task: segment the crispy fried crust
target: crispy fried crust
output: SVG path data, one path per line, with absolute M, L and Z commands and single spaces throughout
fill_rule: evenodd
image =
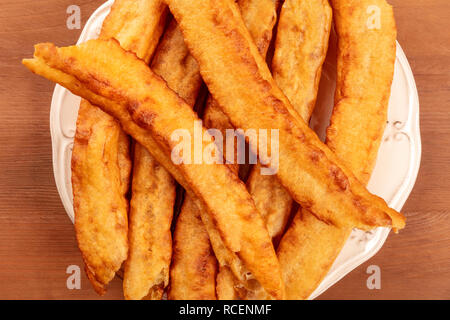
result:
M 337 1 L 332 1 L 334 8 L 336 28 L 339 40 L 338 67 L 338 78 L 336 96 L 336 103 L 328 133 L 327 142 L 335 152 L 362 183 L 367 184 L 378 152 L 379 143 L 385 127 L 390 85 L 393 77 L 396 33 L 392 9 L 383 1 Z M 306 210 L 298 213 L 278 248 L 278 254 L 286 287 L 286 299 L 307 299 L 325 277 L 349 236 L 351 228 L 339 228 L 323 223 Z M 367 9 L 368 5 L 376 5 L 382 8 L 382 26 L 380 30 L 374 31 L 367 30 L 364 21 L 367 17 Z M 377 77 L 369 75 L 377 73 Z
M 237 0 L 242 17 L 247 28 L 254 42 L 262 56 L 266 56 L 272 37 L 273 31 L 277 18 L 277 14 L 278 0 Z M 204 114 L 204 119 L 207 127 L 218 129 L 222 131 L 234 127 L 226 115 L 222 110 L 218 102 L 214 99 L 212 95 L 209 95 Z M 237 167 L 236 161 L 232 166 Z
M 169 24 L 159 45 L 151 64 L 151 69 L 165 80 L 170 88 L 177 93 L 180 97 L 184 99 L 188 105 L 194 106 L 201 86 L 202 82 L 198 66 L 195 60 L 190 54 L 184 43 L 183 37 L 174 19 Z
M 246 129 L 253 128 L 271 128 L 279 130 L 280 159 L 278 177 L 296 201 L 312 211 L 323 220 L 345 227 L 356 227 L 367 230 L 379 226 L 392 226 L 399 229 L 404 227 L 405 221 L 402 215 L 387 206 L 384 200 L 371 194 L 342 163 L 332 151 L 322 143 L 314 133 L 294 110 L 286 97 L 276 85 L 264 60 L 259 54 L 242 20 L 236 4 L 230 0 L 208 0 L 201 3 L 181 0 L 166 0 L 183 33 L 186 43 L 199 65 L 202 76 L 212 94 L 235 127 Z M 254 153 L 257 149 L 257 145 L 251 144 Z M 263 162 L 271 162 L 267 157 Z
M 97 218 L 91 227 L 95 227 L 104 234 L 95 235 L 99 238 L 106 237 L 114 238 L 115 244 L 120 239 L 124 240 L 123 233 L 127 234 L 127 229 L 105 229 L 101 216 L 111 215 L 111 210 L 119 212 L 122 216 L 127 217 L 128 203 L 125 196 L 129 189 L 131 168 L 130 149 L 130 139 L 121 129 L 118 122 L 107 131 L 96 132 L 97 128 L 103 128 L 113 121 L 111 117 L 96 107 L 90 105 L 87 101 L 83 101 L 78 119 L 72 158 L 72 182 L 74 201 L 75 220 L 83 221 L 96 214 Z M 148 60 L 154 49 L 164 26 L 166 5 L 161 0 L 142 0 L 132 1 L 116 0 L 102 27 L 100 38 L 107 39 L 113 37 L 119 40 L 125 48 L 135 50 L 139 56 Z M 106 291 L 105 286 L 114 276 L 110 275 L 107 279 L 96 279 L 96 274 L 101 273 L 100 268 L 117 271 L 123 261 L 117 261 L 113 264 L 105 261 L 104 265 L 93 265 L 91 260 L 85 260 L 88 276 L 97 292 L 102 294 Z M 99 153 L 115 153 L 116 160 L 108 162 L 102 178 L 105 182 L 98 181 L 85 176 L 87 171 L 96 171 L 105 165 L 99 157 L 89 157 L 86 153 L 88 149 Z M 76 223 L 75 227 L 78 241 L 87 242 L 92 239 L 82 239 L 85 233 L 80 229 L 87 228 L 84 224 Z M 84 252 L 84 250 L 94 250 L 90 247 L 80 246 L 83 256 L 92 256 L 92 252 Z M 94 141 L 85 134 L 87 131 L 96 136 L 98 141 Z M 95 114 L 96 121 L 95 126 L 89 119 L 89 114 Z M 120 252 L 128 248 L 126 241 L 120 244 Z M 111 199 L 103 197 L 107 189 Z M 116 182 L 116 174 L 119 170 L 120 180 Z M 111 138 L 117 134 L 118 138 L 112 143 Z M 106 184 L 114 186 L 106 189 L 102 188 Z M 105 209 L 99 209 L 96 202 L 104 202 L 99 205 Z M 115 187 L 116 183 L 120 183 L 120 190 Z M 102 248 L 93 242 L 92 247 Z M 96 203 L 88 203 L 92 198 Z M 101 210 L 108 210 L 110 211 L 98 212 Z M 101 228 L 95 224 L 102 224 Z
M 201 219 L 199 209 L 190 195 L 187 194 L 175 226 L 172 263 L 170 269 L 170 285 L 168 296 L 170 300 L 213 300 L 217 298 L 215 292 L 217 261 L 212 250 L 208 235 Z M 153 59 L 151 69 L 165 80 L 168 86 L 173 90 L 193 108 L 202 82 L 197 64 L 184 44 L 184 40 L 175 20 L 172 20 L 166 30 Z
M 123 286 L 126 299 L 140 300 L 144 298 L 161 300 L 165 288 L 169 282 L 169 268 L 172 254 L 171 227 L 173 208 L 175 197 L 175 188 L 174 181 L 166 170 L 158 164 L 145 148 L 136 143 L 134 153 L 134 163 L 132 187 L 133 196 L 130 204 L 129 227 L 129 255 L 125 265 L 124 281 Z
M 132 163 L 130 155 L 130 151 L 131 141 L 130 137 L 121 129 L 119 124 L 119 129 L 118 152 L 118 165 L 120 173 L 122 190 L 122 194 L 125 195 L 128 193 L 130 186 L 130 179 L 132 168 Z M 83 102 L 88 104 L 92 107 L 97 107 L 90 105 L 88 101 Z M 105 116 L 109 116 L 106 114 L 105 112 Z
M 236 279 L 232 272 L 228 267 L 225 266 L 220 268 L 217 277 L 217 282 L 216 286 L 217 298 L 220 300 L 239 300 L 240 298 L 236 291 L 236 286 L 239 285 L 236 281 Z
M 118 164 L 120 126 L 116 120 L 99 109 L 91 106 L 88 102 L 83 100 L 80 106 L 72 159 L 72 180 L 74 199 L 75 221 L 75 227 L 78 244 L 85 263 L 85 269 L 96 291 L 100 294 L 105 294 L 105 286 L 112 280 L 126 258 L 128 249 L 127 240 L 128 225 L 127 220 L 127 203 L 123 191 Z
M 256 207 L 263 217 L 270 236 L 275 240 L 279 241 L 284 231 L 290 215 L 293 202 L 292 198 L 276 177 L 261 175 L 259 170 L 261 170 L 260 165 L 256 165 L 251 172 L 247 182 L 247 187 L 255 202 Z
M 116 0 L 113 5 L 110 14 L 105 18 L 99 38 L 105 40 L 113 38 L 119 41 L 122 47 L 135 53 L 139 57 L 145 61 L 149 62 L 157 46 L 166 22 L 167 8 L 163 0 Z
M 276 13 L 279 0 L 237 0 L 242 17 L 247 28 L 251 36 L 261 55 L 265 57 L 269 47 L 277 17 Z M 223 112 L 220 106 L 211 95 L 208 98 L 204 116 L 206 121 L 209 121 L 211 126 L 206 127 L 215 128 L 223 130 L 233 127 L 228 118 Z
M 36 45 L 35 59 L 24 60 L 24 64 L 35 72 L 57 82 L 102 108 L 120 121 L 124 130 L 149 150 L 152 154 L 196 199 L 206 210 L 202 220 L 216 228 L 217 233 L 212 235 L 211 230 L 207 228 L 210 238 L 219 236 L 228 252 L 239 257 L 245 269 L 249 270 L 271 296 L 282 299 L 284 289 L 276 256 L 263 221 L 244 185 L 230 169 L 221 164 L 182 164 L 175 166 L 170 160 L 171 151 L 178 143 L 171 140 L 171 133 L 180 128 L 185 128 L 193 137 L 193 123 L 199 120 L 189 106 L 170 89 L 162 79 L 154 74 L 146 65 L 133 54 L 123 50 L 116 41 L 93 40 L 81 45 L 63 48 L 58 48 L 50 44 Z M 203 128 L 202 132 L 207 138 L 209 133 Z
M 322 68 L 327 52 L 332 19 L 331 8 L 327 0 L 285 0 L 280 15 L 275 46 L 275 51 L 272 63 L 272 71 L 274 79 L 279 87 L 287 97 L 298 114 L 308 123 L 315 105 Z
M 239 7 L 243 21 L 261 55 L 265 56 L 268 50 L 272 37 L 273 31 L 277 18 L 277 10 L 280 0 L 236 0 Z
M 281 241 L 277 251 L 279 260 L 282 267 L 284 281 L 286 281 L 286 299 L 291 300 L 300 300 L 307 299 L 318 286 L 328 272 L 343 246 L 351 230 L 347 228 L 339 228 L 325 223 L 319 220 L 307 210 L 300 210 L 294 218 L 292 223 Z
M 217 262 L 214 256 L 209 240 L 208 234 L 202 222 L 199 210 L 191 197 L 187 197 L 184 202 L 182 209 L 178 218 L 174 236 L 174 249 L 173 260 L 170 272 L 171 277 L 169 293 L 169 299 L 174 300 L 216 300 L 216 286 L 215 282 L 217 270 Z

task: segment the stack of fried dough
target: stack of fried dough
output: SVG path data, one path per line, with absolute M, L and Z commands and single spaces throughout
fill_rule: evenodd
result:
M 396 52 L 396 30 L 392 7 L 383 0 L 147 0 L 116 0 L 103 25 L 99 38 L 80 45 L 60 48 L 50 43 L 36 44 L 34 58 L 22 61 L 33 72 L 59 84 L 83 98 L 79 110 L 72 159 L 72 181 L 77 241 L 84 260 L 86 273 L 97 293 L 104 294 L 109 283 L 123 269 L 123 290 L 126 299 L 184 299 L 307 299 L 326 276 L 353 228 L 368 230 L 378 227 L 390 227 L 397 231 L 405 227 L 405 218 L 366 189 L 376 158 L 385 127 Z M 279 134 L 277 163 L 251 139 L 246 140 L 250 153 L 258 155 L 258 162 L 245 177 L 237 164 L 224 162 L 222 158 L 229 150 L 221 150 L 209 129 L 218 129 L 225 135 L 226 129 L 277 129 Z M 334 108 L 324 144 L 308 126 L 316 102 L 319 84 L 333 26 L 338 39 L 337 78 Z M 200 153 L 212 152 L 217 160 L 211 163 L 174 161 L 173 152 L 177 145 L 171 134 L 181 128 L 193 137 L 199 131 L 206 143 L 201 146 Z M 263 169 L 275 169 L 275 175 L 265 175 Z M 183 200 L 182 206 L 176 206 L 177 198 Z

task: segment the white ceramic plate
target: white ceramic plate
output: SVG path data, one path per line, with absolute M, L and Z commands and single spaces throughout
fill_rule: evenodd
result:
M 397 210 L 401 210 L 413 187 L 419 170 L 421 154 L 421 147 L 419 123 L 419 102 L 413 74 L 401 47 L 397 44 L 397 58 L 389 108 L 388 123 L 380 150 L 375 169 L 369 184 L 369 190 L 385 199 L 391 207 Z M 53 96 L 51 108 L 50 123 L 53 152 L 53 162 L 54 172 L 57 188 L 69 218 L 73 221 L 74 217 L 72 196 L 70 163 L 78 109 L 80 98 L 75 96 L 61 86 L 56 85 Z M 354 231 L 326 278 L 312 295 L 312 299 L 318 296 L 355 268 L 376 254 L 383 245 L 391 229 L 385 228 L 379 228 L 370 232 Z M 332 109 L 335 84 L 335 59 L 331 58 L 325 62 L 317 108 L 311 121 L 311 125 L 323 139 Z M 111 6 L 114 1 L 110 0 L 98 8 L 87 22 L 78 42 L 80 43 L 97 37 L 104 19 L 109 12 Z M 335 43 L 332 39 L 330 47 L 329 57 L 333 57 L 336 49 Z

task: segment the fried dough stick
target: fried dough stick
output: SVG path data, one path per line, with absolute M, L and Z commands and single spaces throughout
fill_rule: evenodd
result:
M 200 210 L 191 196 L 187 196 L 184 202 L 179 216 L 177 222 L 174 237 L 174 248 L 173 259 L 170 271 L 170 288 L 168 292 L 168 298 L 172 300 L 216 300 L 216 287 L 217 261 L 212 250 L 208 234 L 201 219 Z
M 375 163 L 382 136 L 385 128 L 396 54 L 396 29 L 393 9 L 385 0 L 341 1 L 335 0 L 331 1 L 336 18 L 336 27 L 338 35 L 338 72 L 337 87 L 335 99 L 336 104 L 330 126 L 327 131 L 327 144 L 346 161 L 347 166 L 352 168 L 358 177 L 365 182 L 369 180 Z M 366 133 L 361 137 L 360 132 Z M 376 24 L 379 18 L 380 25 Z M 347 143 L 351 140 L 352 144 Z
M 127 239 L 128 225 L 127 216 L 128 202 L 125 196 L 129 189 L 131 166 L 129 138 L 121 129 L 119 124 L 110 116 L 86 101 L 82 101 L 79 112 L 72 156 L 72 183 L 74 199 L 75 227 L 78 243 L 85 262 L 87 275 L 98 294 L 104 294 L 106 285 L 111 281 L 127 257 L 128 249 Z M 102 27 L 100 38 L 105 39 L 113 37 L 119 40 L 124 47 L 135 51 L 138 56 L 149 59 L 157 43 L 163 28 L 165 4 L 159 0 L 142 0 L 132 1 L 118 0 L 114 4 Z
M 160 165 L 156 161 L 142 145 L 135 143 L 134 156 L 131 205 L 129 220 L 129 256 L 125 263 L 125 269 L 123 283 L 124 295 L 127 300 L 139 300 L 143 299 L 158 300 L 162 298 L 165 289 L 169 283 L 169 271 L 172 255 L 172 242 L 171 227 L 176 193 L 174 180 L 169 173 Z
M 316 103 L 318 89 L 322 71 L 322 67 L 326 57 L 332 21 L 332 15 L 331 8 L 327 0 L 286 0 L 283 5 L 278 24 L 274 56 L 272 62 L 272 71 L 273 77 L 279 87 L 288 98 L 297 113 L 308 123 Z
M 121 130 L 116 120 L 99 109 L 90 105 L 87 101 L 81 100 L 77 122 L 77 127 L 72 158 L 72 182 L 74 198 L 75 226 L 77 241 L 85 263 L 85 271 L 96 292 L 102 295 L 106 292 L 105 286 L 112 280 L 126 258 L 128 250 L 127 239 L 128 222 L 127 217 L 127 203 L 118 165 L 118 160 Z
M 287 188 L 294 200 L 312 211 L 323 220 L 344 227 L 355 227 L 366 230 L 379 226 L 393 226 L 396 230 L 405 226 L 405 219 L 401 214 L 388 207 L 383 199 L 369 193 L 366 189 L 329 148 L 324 145 L 295 111 L 288 100 L 275 83 L 265 62 L 258 52 L 243 22 L 236 4 L 230 0 L 207 0 L 202 2 L 177 0 L 165 0 L 183 33 L 187 46 L 199 65 L 202 76 L 210 91 L 234 126 L 245 130 L 255 128 L 279 129 L 279 170 L 277 175 L 283 185 Z M 258 153 L 260 160 L 276 170 L 278 164 L 272 163 L 270 157 Z M 253 152 L 259 150 L 253 140 L 250 144 Z
M 285 0 L 280 15 L 275 46 L 275 51 L 272 63 L 272 72 L 274 80 L 289 100 L 297 113 L 308 123 L 315 105 L 322 68 L 328 48 L 328 43 L 331 27 L 332 17 L 331 8 L 327 0 Z M 279 241 L 285 230 L 291 212 L 293 201 L 289 194 L 275 176 L 260 175 L 261 169 L 259 163 L 253 169 L 247 182 L 247 186 L 253 198 L 258 209 L 264 218 L 270 235 L 274 238 L 275 244 Z
M 168 285 L 172 246 L 170 226 L 172 219 L 175 196 L 175 186 L 173 180 L 164 168 L 158 165 L 150 154 L 142 146 L 137 143 L 134 149 L 134 166 L 132 184 L 132 196 L 130 204 L 128 246 L 129 244 L 129 254 L 125 264 L 123 287 L 125 298 L 135 300 L 144 299 L 162 299 L 164 288 Z M 103 31 L 100 38 L 104 39 L 115 38 L 120 42 L 123 47 L 136 53 L 136 55 L 148 63 L 157 45 L 165 24 L 167 9 L 164 3 L 160 0 L 119 1 L 115 3 L 113 10 L 105 22 Z
M 172 140 L 172 133 L 181 128 L 185 129 L 190 136 L 194 137 L 194 126 L 198 118 L 188 105 L 171 90 L 162 79 L 154 74 L 143 61 L 137 59 L 135 55 L 125 51 L 113 40 L 105 41 L 93 40 L 81 45 L 63 48 L 58 48 L 51 44 L 41 44 L 36 46 L 35 59 L 22 61 L 32 71 L 59 83 L 73 92 L 99 106 L 119 120 L 125 132 L 129 133 L 150 152 L 195 199 L 198 206 L 203 209 L 202 219 L 206 226 L 212 243 L 219 243 L 218 238 L 224 246 L 223 251 L 228 254 L 221 258 L 229 261 L 230 268 L 244 280 L 250 272 L 270 295 L 276 298 L 282 298 L 284 289 L 276 255 L 263 221 L 244 185 L 228 167 L 221 164 L 193 164 L 189 162 L 176 165 L 171 161 L 172 151 L 179 145 L 179 141 Z M 202 151 L 210 152 L 216 155 L 220 154 L 214 142 L 203 147 Z M 201 133 L 205 140 L 213 141 L 206 129 L 201 127 Z
M 201 218 L 199 209 L 191 197 L 187 195 L 176 223 L 174 235 L 172 263 L 170 267 L 170 286 L 168 292 L 168 298 L 172 300 L 216 300 L 216 279 L 217 261 L 212 250 L 208 235 Z M 196 101 L 202 81 L 197 64 L 184 44 L 184 39 L 174 19 L 169 25 L 156 51 L 150 68 L 165 80 L 170 88 L 176 92 L 193 108 Z
M 327 131 L 327 143 L 362 183 L 367 184 L 377 156 L 378 150 L 385 127 L 396 53 L 396 28 L 392 9 L 384 0 L 352 1 L 332 0 L 338 39 L 338 74 L 336 94 L 336 103 L 330 125 Z M 287 299 L 307 299 L 317 287 L 329 271 L 351 232 L 351 228 L 339 228 L 323 223 L 306 210 L 302 210 L 295 217 L 293 223 L 282 240 L 278 249 L 278 254 L 287 290 Z M 381 29 L 368 29 L 367 20 L 370 14 L 367 8 L 374 5 L 380 8 Z
M 278 1 L 270 0 L 239 0 L 238 3 L 244 22 L 251 35 L 253 40 L 262 56 L 266 56 L 272 37 L 273 31 L 276 21 Z M 229 268 L 223 265 L 219 271 L 216 287 L 218 300 L 231 300 L 237 297 L 235 288 L 241 292 L 241 295 L 246 291 L 233 276 Z M 204 115 L 205 126 L 209 128 L 219 129 L 225 137 L 226 135 L 225 130 L 233 127 L 217 102 L 209 95 Z M 238 174 L 239 167 L 236 161 L 229 166 Z M 254 198 L 258 210 L 262 213 L 261 206 L 258 206 L 258 201 Z M 258 287 L 256 283 L 256 288 L 247 288 L 255 290 Z M 225 149 L 223 154 L 227 154 Z M 235 152 L 235 158 L 238 152 Z

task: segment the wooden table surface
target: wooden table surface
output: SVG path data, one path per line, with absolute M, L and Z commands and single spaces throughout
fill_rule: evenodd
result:
M 62 46 L 75 43 L 81 31 L 66 28 L 66 9 L 73 4 L 80 6 L 83 25 L 102 0 L 2 0 L 0 16 L 0 260 L 0 299 L 98 299 L 83 273 L 80 290 L 68 290 L 66 268 L 71 265 L 82 265 L 81 257 L 77 247 L 73 227 L 60 201 L 53 178 L 49 119 L 50 102 L 54 84 L 33 75 L 20 64 L 21 59 L 32 55 L 34 43 L 50 41 Z M 382 249 L 376 256 L 359 267 L 320 297 L 329 299 L 450 299 L 450 125 L 450 35 L 448 31 L 450 16 L 450 0 L 390 0 L 394 6 L 398 27 L 398 38 L 409 60 L 416 79 L 420 99 L 423 152 L 420 173 L 415 187 L 403 210 L 408 218 L 407 228 L 398 235 L 391 235 Z M 368 276 L 366 270 L 372 264 L 381 268 L 381 290 L 368 290 L 366 283 Z M 122 299 L 121 280 L 114 279 L 104 299 Z

